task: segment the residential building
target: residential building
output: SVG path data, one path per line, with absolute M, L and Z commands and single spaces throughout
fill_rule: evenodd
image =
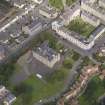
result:
M 33 49 L 32 54 L 33 52 L 33 57 L 37 58 L 36 59 L 44 64 L 50 68 L 52 68 L 56 63 L 60 61 L 60 54 L 55 51 L 51 48 L 49 47 L 48 42 L 49 41 L 45 41 L 41 46 L 35 49 Z
M 90 50 L 95 44 L 95 43 L 99 38 L 100 37 L 105 33 L 105 26 L 101 24 L 105 24 L 105 9 L 99 6 L 99 0 L 85 0 L 81 0 L 81 3 L 77 2 L 70 7 L 66 9 L 65 10 L 63 14 L 62 16 L 61 14 L 61 18 L 63 21 L 62 23 L 58 21 L 53 22 L 52 25 L 52 30 L 53 30 L 57 31 L 55 32 L 66 40 L 85 50 Z M 79 34 L 70 30 L 70 31 L 64 27 L 64 25 L 68 25 L 71 21 L 75 19 L 78 15 L 79 16 L 83 19 L 83 21 L 87 22 L 97 28 L 91 33 L 90 32 L 90 37 L 87 39 L 81 38 Z M 100 0 L 100 1 L 105 2 L 101 0 Z
M 89 0 L 81 0 L 81 9 L 86 11 L 90 13 L 99 18 L 100 18 L 100 20 L 104 21 L 105 24 L 105 9 L 99 6 L 98 1 L 94 3 L 90 3 L 92 2 Z
M 39 10 L 39 14 L 47 18 L 52 19 L 56 18 L 58 16 L 58 12 L 53 8 L 48 6 L 42 6 Z
M 0 88 L 0 104 L 11 105 L 16 99 L 16 98 L 10 91 L 5 88 L 6 87 L 1 85 Z
M 42 23 L 40 22 L 36 19 L 33 21 L 32 22 L 32 23 L 26 26 L 22 27 L 23 32 L 26 34 L 33 35 L 42 29 Z
M 100 19 L 86 11 L 81 11 L 81 17 L 83 21 L 87 22 L 95 27 L 98 27 L 96 26 L 100 25 Z
M 105 34 L 105 26 L 104 25 L 100 25 L 91 33 L 89 38 L 88 41 L 90 41 L 90 42 L 94 40 L 94 41 L 98 39 L 98 38 L 104 34 Z
M 60 27 L 58 23 L 57 22 L 53 22 L 55 23 L 52 23 L 52 30 L 56 31 L 56 33 L 65 39 L 79 47 L 85 50 L 89 50 L 95 45 L 95 41 L 101 36 L 104 34 L 105 30 L 105 26 L 103 25 L 98 26 L 90 35 L 89 39 L 86 40 L 79 37 L 80 36 L 82 36 L 77 33 L 73 31 L 70 31 L 63 26 Z
M 24 42 L 25 40 L 24 36 L 21 36 L 15 39 L 16 43 L 20 44 Z
M 65 8 L 65 10 L 63 14 L 62 16 L 61 14 L 61 19 L 63 19 L 64 23 L 64 25 L 67 25 L 78 16 L 80 16 L 80 4 L 78 3 L 76 3 L 71 6 L 72 7 Z

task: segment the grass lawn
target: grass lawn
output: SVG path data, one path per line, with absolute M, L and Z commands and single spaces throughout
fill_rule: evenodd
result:
M 24 89 L 26 88 L 27 88 L 25 92 L 25 90 L 22 91 L 24 92 L 20 92 L 21 94 L 17 97 L 17 101 L 13 104 L 16 105 L 33 105 L 33 103 L 45 98 L 52 96 L 59 92 L 63 87 L 64 85 L 64 81 L 57 81 L 57 80 L 53 82 L 53 85 L 52 82 L 48 81 L 49 82 L 45 83 L 40 80 L 35 76 L 31 76 L 31 77 L 28 78 L 30 79 L 25 80 L 24 83 L 21 83 L 25 85 L 24 88 Z M 17 90 L 16 88 L 16 92 L 18 92 L 19 94 L 20 89 L 22 90 L 20 87 L 18 90 L 18 91 Z
M 76 32 L 87 38 L 91 35 L 90 34 L 95 28 L 91 25 L 85 22 L 80 18 L 79 17 L 75 19 L 76 20 L 71 21 L 69 25 L 67 27 L 68 29 Z
M 62 0 L 49 0 L 50 5 L 51 5 L 56 8 L 62 10 L 60 9 L 64 9 L 63 8 Z
M 97 76 L 93 77 L 89 84 L 88 85 L 88 86 L 86 90 L 83 95 L 79 97 L 79 104 L 82 105 L 98 105 L 97 101 L 99 97 L 105 93 L 105 80 L 101 81 L 103 80 L 99 80 L 101 79 Z

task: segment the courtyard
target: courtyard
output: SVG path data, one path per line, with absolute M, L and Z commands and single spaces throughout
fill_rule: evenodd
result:
M 85 38 L 89 38 L 90 34 L 95 28 L 96 27 L 94 27 L 88 23 L 84 22 L 80 17 L 77 17 L 77 18 L 70 22 L 70 23 L 67 27 L 68 29 L 76 32 L 83 36 Z

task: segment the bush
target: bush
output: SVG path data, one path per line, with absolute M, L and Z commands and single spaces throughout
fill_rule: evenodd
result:
M 63 62 L 63 66 L 68 69 L 71 69 L 72 67 L 72 62 L 71 64 L 70 60 L 66 60 Z
M 9 79 L 12 74 L 13 73 L 15 69 L 15 65 L 13 64 L 8 64 L 4 65 L 0 65 L 0 81 L 1 79 L 0 84 L 6 85 L 5 86 L 9 85 Z

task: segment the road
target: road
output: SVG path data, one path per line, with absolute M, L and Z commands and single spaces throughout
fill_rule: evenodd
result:
M 50 25 L 49 24 L 45 27 L 43 27 L 43 29 L 37 32 L 36 33 L 35 35 L 31 36 L 28 38 L 22 43 L 13 51 L 6 57 L 4 57 L 6 58 L 1 61 L 0 62 L 1 66 L 3 64 L 8 64 L 8 63 L 17 61 L 17 58 L 18 60 L 20 56 L 21 56 L 30 49 L 34 46 L 36 38 L 38 35 L 40 33 L 48 29 L 49 29 Z
M 35 8 L 35 5 L 30 5 L 32 6 L 27 7 L 27 9 L 22 11 L 21 12 L 17 17 L 16 15 L 14 19 L 13 19 L 8 23 L 1 28 L 0 27 L 0 32 L 4 31 L 5 29 L 9 27 L 21 18 L 23 18 L 21 17 L 27 14 Z
M 94 53 L 96 53 L 100 46 L 104 43 L 105 43 L 105 36 L 99 38 L 101 39 L 97 40 L 95 45 L 92 49 L 88 50 L 84 50 L 73 44 L 74 43 L 69 42 L 66 40 L 62 38 L 58 35 L 57 34 L 57 33 L 51 30 L 49 31 L 62 43 L 66 46 L 68 46 L 66 47 L 74 50 L 80 54 L 80 55 L 85 56 L 90 56 Z

